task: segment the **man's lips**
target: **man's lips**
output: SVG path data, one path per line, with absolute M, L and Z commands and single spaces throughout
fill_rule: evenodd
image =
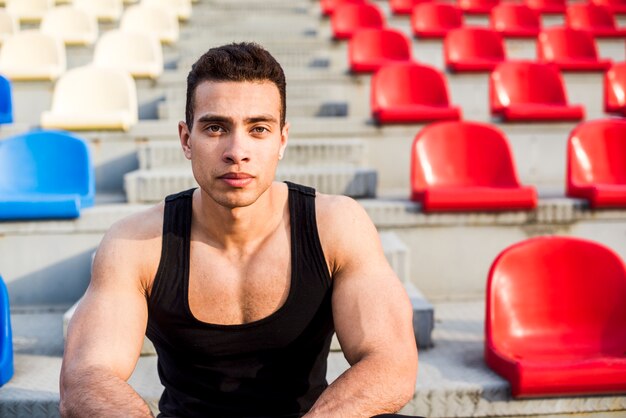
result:
M 247 179 L 252 178 L 254 177 L 250 174 L 241 172 L 231 172 L 233 173 L 228 173 L 224 174 L 218 178 L 225 179 Z
M 219 178 L 232 187 L 239 188 L 247 186 L 248 184 L 252 182 L 254 178 L 251 174 L 239 172 L 234 172 L 230 173 L 227 173 L 219 177 Z

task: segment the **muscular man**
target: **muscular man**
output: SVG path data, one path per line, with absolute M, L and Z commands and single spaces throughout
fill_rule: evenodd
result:
M 417 367 L 417 352 L 412 326 L 412 308 L 402 286 L 385 259 L 376 230 L 361 206 L 350 198 L 316 193 L 313 189 L 295 184 L 274 182 L 275 171 L 287 145 L 289 125 L 285 120 L 285 78 L 281 67 L 267 51 L 255 44 L 241 43 L 211 49 L 194 64 L 187 80 L 186 121 L 178 124 L 180 143 L 200 187 L 167 197 L 163 203 L 116 223 L 106 234 L 95 257 L 91 282 L 69 328 L 61 375 L 61 415 L 68 417 L 151 417 L 149 407 L 127 383 L 138 359 L 145 333 L 157 349 L 159 377 L 165 389 L 159 403 L 161 417 L 366 417 L 398 410 L 413 397 Z M 351 367 L 329 386 L 326 381 L 326 363 L 333 330 Z

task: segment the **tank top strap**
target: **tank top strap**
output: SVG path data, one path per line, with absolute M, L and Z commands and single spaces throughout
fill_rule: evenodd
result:
M 293 258 L 295 266 L 291 268 L 297 268 L 301 273 L 303 268 L 315 274 L 311 277 L 316 277 L 321 279 L 323 288 L 328 288 L 331 284 L 331 279 L 326 260 L 320 241 L 316 217 L 316 190 L 310 187 L 297 184 L 286 181 L 289 191 L 289 203 L 291 230 L 292 248 L 296 251 Z M 301 278 L 309 275 L 299 275 Z
M 161 257 L 160 262 L 151 291 L 150 300 L 161 300 L 165 298 L 172 303 L 180 302 L 179 293 L 182 289 L 182 282 L 175 280 L 165 280 L 169 275 L 163 273 L 183 269 L 177 277 L 185 277 L 189 269 L 189 247 L 191 231 L 192 207 L 192 199 L 195 188 L 170 195 L 165 198 Z

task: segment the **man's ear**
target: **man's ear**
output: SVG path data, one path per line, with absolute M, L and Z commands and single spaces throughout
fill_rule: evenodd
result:
M 281 131 L 281 142 L 278 155 L 279 159 L 282 159 L 286 148 L 287 147 L 288 139 L 289 128 L 290 126 L 288 122 L 286 122 Z
M 186 123 L 181 120 L 178 124 L 178 130 L 181 146 L 183 150 L 185 156 L 189 161 L 191 158 L 191 152 L 190 133 L 188 127 Z

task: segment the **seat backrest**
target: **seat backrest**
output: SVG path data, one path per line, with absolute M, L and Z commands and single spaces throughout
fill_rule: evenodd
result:
M 449 94 L 444 74 L 432 67 L 415 63 L 399 63 L 384 66 L 372 76 L 371 89 L 372 107 L 378 106 L 407 105 L 422 104 L 436 106 L 449 106 Z
M 9 36 L 15 33 L 19 30 L 19 23 L 16 17 L 8 12 L 4 9 L 0 9 L 0 43 Z
M 524 4 L 518 3 L 502 3 L 492 9 L 490 17 L 490 24 L 493 29 L 500 31 L 504 31 L 510 29 L 524 28 L 527 29 L 535 29 L 539 30 L 541 27 L 541 22 L 539 13 Z
M 9 297 L 6 285 L 1 275 L 0 278 L 0 387 L 9 381 L 13 375 L 14 371 L 13 360 L 13 356 L 12 333 L 10 315 L 10 308 Z
M 410 40 L 400 31 L 393 29 L 362 29 L 354 33 L 356 34 L 350 39 L 348 46 L 349 54 L 352 60 L 365 60 L 373 58 L 385 58 L 401 60 L 409 60 L 411 57 L 411 49 Z
M 550 61 L 549 62 L 561 59 L 579 59 L 598 60 L 598 52 L 595 40 L 593 36 L 590 32 L 566 27 L 552 27 L 543 29 L 538 36 L 537 45 L 537 55 L 540 60 Z
M 566 0 L 525 0 L 525 4 L 534 10 L 543 11 L 544 9 L 557 8 L 564 10 L 567 4 Z
M 520 185 L 509 145 L 503 133 L 491 125 L 473 122 L 457 121 L 433 123 L 423 128 L 416 136 L 412 145 L 411 166 L 411 184 L 414 191 L 421 190 L 435 186 L 496 186 L 515 187 Z
M 381 28 L 385 26 L 385 19 L 383 14 L 376 4 L 365 3 L 361 4 L 349 3 L 345 3 L 336 8 L 331 18 L 331 23 L 334 33 L 345 32 L 353 32 L 360 29 L 369 28 Z
M 432 0 L 389 0 L 389 6 L 393 14 L 408 14 L 412 12 L 413 7 L 423 2 L 430 1 Z
M 568 186 L 581 186 L 595 184 L 613 184 L 626 185 L 626 121 L 619 119 L 602 119 L 580 123 L 570 134 L 567 147 L 567 176 Z
M 94 66 L 85 66 L 72 69 L 65 73 L 57 82 L 53 93 L 52 112 L 91 115 L 100 112 L 124 111 L 137 116 L 137 95 L 135 83 L 131 76 L 126 72 L 111 68 L 106 68 Z
M 597 5 L 592 3 L 578 3 L 576 4 L 572 4 L 567 7 L 565 17 L 565 22 L 567 26 L 576 29 L 592 30 L 595 28 L 603 28 L 616 29 L 616 19 L 608 6 Z
M 501 36 L 498 32 L 487 28 L 475 27 L 463 27 L 451 30 L 445 38 L 444 43 L 444 54 L 448 60 L 457 61 L 467 59 L 479 58 L 499 60 L 505 60 L 506 58 L 504 47 L 504 43 Z
M 491 8 L 495 6 L 500 3 L 500 0 L 457 0 L 459 7 L 464 10 L 471 10 L 477 8 Z
M 0 193 L 36 193 L 79 194 L 85 203 L 92 205 L 95 191 L 95 183 L 93 166 L 88 145 L 80 138 L 68 133 L 59 131 L 32 131 L 27 133 L 12 137 L 0 142 Z
M 163 58 L 161 45 L 156 36 L 148 34 L 144 32 L 130 32 L 123 30 L 111 30 L 102 35 L 96 44 L 94 52 L 94 64 L 100 66 L 116 68 L 127 71 L 132 72 L 131 70 L 138 65 L 146 64 L 163 67 Z
M 357 3 L 361 4 L 366 2 L 368 0 L 320 0 L 320 6 L 323 14 L 328 16 L 333 14 L 336 8 L 343 3 Z
M 144 32 L 155 35 L 163 42 L 174 42 L 178 39 L 179 33 L 179 22 L 176 15 L 166 8 L 142 5 L 135 5 L 127 8 L 121 18 L 120 25 L 120 29 L 127 31 L 133 31 Z
M 40 31 L 49 35 L 59 37 L 66 43 L 77 43 L 80 39 L 89 40 L 89 44 L 94 43 L 98 36 L 98 23 L 96 18 L 85 11 L 70 5 L 54 7 L 43 16 L 40 26 Z
M 570 237 L 555 237 L 532 238 L 513 245 L 504 250 L 493 263 L 488 277 L 486 301 L 486 343 L 499 351 L 522 357 L 530 350 L 546 350 L 557 346 L 564 353 L 587 353 L 601 350 L 606 354 L 617 351 L 622 357 L 626 339 L 626 305 L 623 300 L 626 293 L 626 273 L 623 261 L 614 251 L 598 243 Z
M 459 7 L 454 4 L 446 3 L 433 2 L 419 3 L 413 10 L 411 17 L 411 24 L 414 31 L 424 31 L 442 29 L 453 29 L 463 26 L 464 22 L 463 13 Z
M 607 6 L 611 8 L 615 7 L 620 8 L 626 8 L 626 0 L 591 0 L 591 2 L 598 5 Z
M 11 14 L 15 16 L 20 20 L 39 20 L 46 12 L 54 7 L 54 0 L 5 0 L 5 9 Z
M 604 80 L 605 110 L 607 112 L 613 112 L 618 111 L 626 114 L 626 62 L 621 62 L 619 63 L 613 63 L 611 67 L 605 72 Z
M 13 122 L 13 109 L 12 90 L 11 83 L 8 79 L 1 75 L 0 76 L 0 124 L 11 123 Z
M 142 4 L 146 6 L 163 7 L 168 9 L 175 13 L 178 18 L 182 20 L 186 20 L 190 17 L 192 8 L 191 0 L 142 0 Z
M 507 107 L 511 104 L 538 104 L 567 105 L 567 98 L 562 77 L 559 71 L 554 65 L 543 63 L 524 61 L 504 62 L 499 64 L 490 75 L 490 93 L 493 109 L 497 110 L 501 107 Z
M 100 20 L 110 20 L 117 21 L 123 12 L 123 0 L 73 0 L 74 6 L 81 9 Z
M 41 32 L 38 30 L 30 29 L 20 31 L 7 38 L 0 49 L 0 66 L 17 67 L 33 69 L 49 66 L 58 66 L 63 69 L 66 67 L 66 59 L 65 48 L 61 40 L 54 36 L 48 35 Z

